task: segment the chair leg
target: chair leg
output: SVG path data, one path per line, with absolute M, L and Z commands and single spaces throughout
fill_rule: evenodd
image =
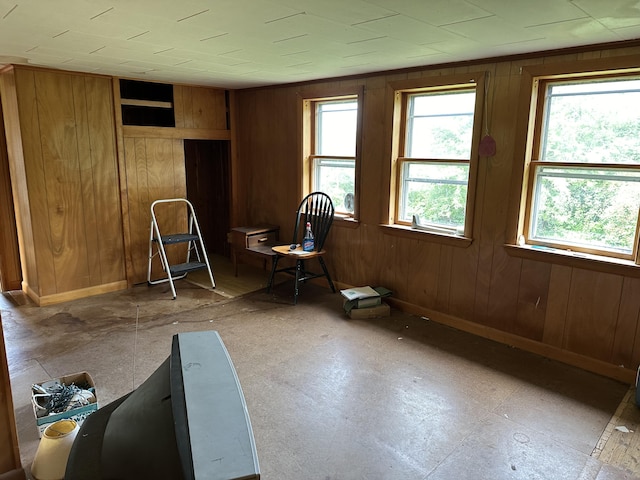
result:
M 302 271 L 303 273 L 304 266 L 304 262 L 300 260 L 297 260 L 296 263 L 295 279 L 294 288 L 294 305 L 298 304 L 297 303 L 297 299 L 299 292 L 299 284 L 301 276 Z M 304 275 L 301 277 L 304 278 Z
M 279 257 L 278 255 L 273 256 L 271 272 L 268 282 L 266 290 L 267 293 L 270 293 L 273 281 L 276 271 L 276 269 Z
M 319 262 L 326 277 L 328 281 L 330 287 L 333 293 L 337 292 L 336 291 L 335 287 L 329 274 L 328 270 L 322 257 L 318 257 Z

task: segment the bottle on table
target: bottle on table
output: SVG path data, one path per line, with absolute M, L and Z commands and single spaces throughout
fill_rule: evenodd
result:
M 311 225 L 309 221 L 306 224 L 306 228 L 305 235 L 304 235 L 302 243 L 303 251 L 307 251 L 309 252 L 314 250 L 314 236 L 311 229 Z

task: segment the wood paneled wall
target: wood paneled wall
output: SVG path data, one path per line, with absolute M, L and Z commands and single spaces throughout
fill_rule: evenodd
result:
M 130 231 L 131 269 L 129 277 L 133 284 L 147 281 L 148 257 L 151 215 L 150 210 L 151 204 L 156 200 L 174 198 L 186 198 L 186 183 L 183 140 L 156 138 L 125 138 L 124 143 L 125 147 L 126 177 L 128 196 L 128 216 L 126 220 Z M 159 217 L 158 221 L 161 234 L 181 233 L 186 231 L 186 214 L 179 214 L 176 209 L 176 204 L 159 209 Z M 162 270 L 158 258 L 153 266 L 153 272 L 158 272 L 154 279 L 164 275 L 159 274 Z M 179 260 L 177 256 L 172 255 L 170 261 L 174 263 L 183 263 L 185 259 Z
M 184 140 L 189 138 L 205 140 L 230 140 L 230 131 L 225 90 L 174 85 L 174 107 L 176 127 L 123 127 L 121 117 L 116 114 L 116 124 L 121 151 L 121 191 L 124 208 L 123 214 L 127 271 L 129 285 L 147 282 L 149 239 L 151 219 L 150 206 L 156 199 L 187 198 Z M 186 210 L 175 205 L 164 205 L 155 212 L 160 213 L 159 224 L 161 234 L 182 233 L 186 231 Z M 169 247 L 167 251 L 170 263 L 184 263 L 186 256 L 185 245 Z M 160 263 L 156 256 L 152 268 L 152 279 L 164 277 Z M 117 80 L 114 81 L 115 95 L 118 105 L 120 100 Z
M 8 364 L 6 354 L 6 350 L 2 328 L 2 321 L 0 318 L 0 447 L 0 476 L 5 473 L 9 472 L 13 472 L 21 469 L 21 463 L 19 451 L 19 445 L 13 403 Z M 25 478 L 23 476 L 15 478 Z
M 12 191 L 7 148 L 2 108 L 0 103 L 0 219 L 3 219 L 0 223 L 0 286 L 3 291 L 18 290 L 22 288 L 22 280 L 21 267 L 19 259 L 19 250 Z
M 632 383 L 640 358 L 640 280 L 627 270 L 598 271 L 582 264 L 567 265 L 552 258 L 525 258 L 514 255 L 504 245 L 515 241 L 515 229 L 524 157 L 519 153 L 523 132 L 517 129 L 522 123 L 518 106 L 530 92 L 522 92 L 521 67 L 561 62 L 568 65 L 579 60 L 635 55 L 640 63 L 640 47 L 628 47 L 436 68 L 429 68 L 298 85 L 236 91 L 239 181 L 237 196 L 247 198 L 247 209 L 237 220 L 243 224 L 273 223 L 281 226 L 282 239 L 289 236 L 293 227 L 293 214 L 301 196 L 300 98 L 316 96 L 318 91 L 358 86 L 365 88 L 359 224 L 336 221 L 327 244 L 329 270 L 340 285 L 381 285 L 393 290 L 393 303 L 406 310 L 481 335 Z M 465 248 L 422 234 L 400 234 L 381 225 L 387 215 L 392 125 L 389 83 L 414 78 L 474 72 L 489 72 L 487 111 L 491 132 L 497 143 L 497 155 L 480 159 L 474 217 L 473 242 Z
M 14 190 L 24 277 L 23 288 L 40 305 L 126 287 L 115 140 L 112 88 L 110 78 L 54 72 L 23 67 L 16 67 L 1 74 L 0 84 L 6 127 L 12 183 Z
M 176 121 L 176 128 L 202 129 L 225 130 L 229 129 L 227 115 L 226 94 L 225 90 L 200 87 L 193 87 L 177 85 L 174 88 L 174 105 Z

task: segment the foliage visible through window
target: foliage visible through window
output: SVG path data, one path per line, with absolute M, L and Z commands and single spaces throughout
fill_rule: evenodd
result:
M 640 206 L 640 107 L 640 80 L 623 76 L 623 78 L 557 82 L 541 82 L 540 90 L 546 97 L 543 115 L 539 117 L 537 159 L 535 150 L 530 169 L 533 188 L 529 202 L 528 242 L 632 259 L 636 251 L 638 220 L 638 210 Z
M 355 192 L 355 174 L 356 140 L 358 110 L 358 103 L 356 98 L 322 101 L 315 102 L 315 150 L 311 157 L 313 161 L 313 190 L 324 192 L 330 196 L 338 213 L 353 214 L 353 196 Z
M 421 224 L 460 233 L 464 230 L 467 201 L 468 184 L 472 145 L 476 96 L 475 87 L 463 89 L 409 94 L 406 98 L 406 136 L 403 156 L 399 158 L 401 167 L 398 213 L 398 220 L 411 223 L 415 214 Z

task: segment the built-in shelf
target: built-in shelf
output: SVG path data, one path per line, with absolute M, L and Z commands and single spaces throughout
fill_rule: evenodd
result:
M 147 100 L 131 99 L 121 98 L 121 105 L 134 106 L 149 107 L 162 108 L 173 109 L 173 102 L 159 101 Z
M 120 79 L 120 101 L 122 113 L 122 125 L 131 126 L 175 127 L 175 120 L 173 98 L 173 85 L 124 79 Z

